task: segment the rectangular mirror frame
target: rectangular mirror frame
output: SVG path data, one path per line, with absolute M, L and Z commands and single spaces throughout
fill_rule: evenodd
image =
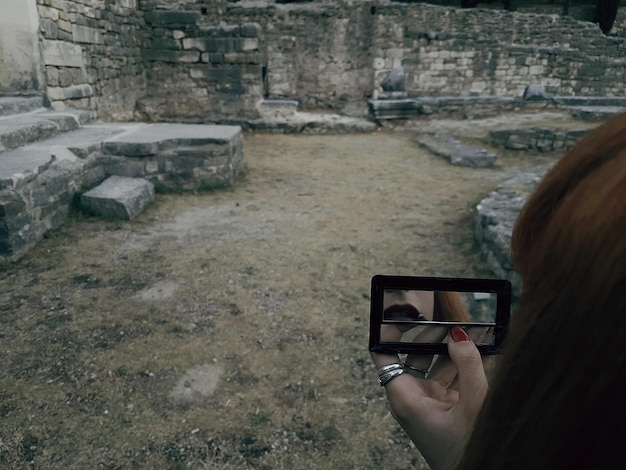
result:
M 371 299 L 369 351 L 405 354 L 448 354 L 446 344 L 393 342 L 381 342 L 380 332 L 383 319 L 383 296 L 385 290 L 412 290 L 435 291 L 473 292 L 496 294 L 497 301 L 496 308 L 496 324 L 494 328 L 494 341 L 492 345 L 483 344 L 477 346 L 482 355 L 498 354 L 509 328 L 511 297 L 511 284 L 508 280 L 494 279 L 482 279 L 408 276 L 374 275 L 371 281 Z

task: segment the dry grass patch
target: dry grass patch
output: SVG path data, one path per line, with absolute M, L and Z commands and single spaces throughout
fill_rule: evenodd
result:
M 425 466 L 420 456 L 390 416 L 367 351 L 370 276 L 377 273 L 466 276 L 489 275 L 472 245 L 472 206 L 508 176 L 552 157 L 504 157 L 496 169 L 460 169 L 423 152 L 402 132 L 354 136 L 309 136 L 245 135 L 247 176 L 230 190 L 196 195 L 159 195 L 155 203 L 134 222 L 116 223 L 74 215 L 67 225 L 50 236 L 20 262 L 0 270 L 0 306 L 2 365 L 0 372 L 0 466 L 8 468 L 120 469 L 124 468 L 307 469 L 315 468 L 399 469 Z M 186 397 L 173 398 L 176 388 Z

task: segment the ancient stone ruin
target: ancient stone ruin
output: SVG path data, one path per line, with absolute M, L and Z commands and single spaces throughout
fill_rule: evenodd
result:
M 560 15 L 459 8 L 388 0 L 283 2 L 220 0 L 4 0 L 0 24 L 0 262 L 14 261 L 24 254 L 49 230 L 62 224 L 78 197 L 90 211 L 132 219 L 157 191 L 191 191 L 231 185 L 244 166 L 242 128 L 283 132 L 369 132 L 392 123 L 435 116 L 476 117 L 523 109 L 566 108 L 580 118 L 600 120 L 626 106 L 626 41 L 623 18 L 619 15 L 612 34 L 606 35 L 595 24 Z M 571 133 L 550 129 L 493 132 L 493 146 L 534 151 L 558 151 L 574 143 L 586 130 Z M 507 223 L 500 225 L 491 212 L 508 190 L 506 184 L 478 207 L 477 234 L 488 256 L 505 266 Z M 455 137 L 442 133 L 423 137 L 422 144 L 456 164 L 491 165 L 497 156 L 461 144 Z M 99 208 L 91 190 L 98 194 L 108 187 L 116 197 Z M 489 240 L 502 240 L 503 246 L 491 247 Z

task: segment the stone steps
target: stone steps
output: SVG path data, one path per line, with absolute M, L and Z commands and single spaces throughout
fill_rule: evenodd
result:
M 37 110 L 43 110 L 46 106 L 46 99 L 42 96 L 0 96 L 0 118 L 13 115 L 31 112 Z
M 6 115 L 0 118 L 0 159 L 1 153 L 66 132 L 77 129 L 83 124 L 89 122 L 90 118 L 90 113 L 83 111 L 68 111 L 58 112 L 44 109 L 22 114 Z
M 36 108 L 14 115 L 6 114 L 0 118 L 0 244 L 0 264 L 17 260 L 26 253 L 50 230 L 58 227 L 66 220 L 76 196 L 91 188 L 99 188 L 96 192 L 100 200 L 105 200 L 109 191 L 112 204 L 120 204 L 120 198 L 127 197 L 133 203 L 121 202 L 127 209 L 107 214 L 127 213 L 126 219 L 134 218 L 151 200 L 152 191 L 139 191 L 139 197 L 131 187 L 153 187 L 158 190 L 178 192 L 202 190 L 230 186 L 244 168 L 242 131 L 240 127 L 186 124 L 113 123 L 89 122 L 89 114 L 81 111 L 58 112 Z M 112 177 L 124 177 L 129 196 L 120 195 L 119 185 L 103 184 Z M 7 109 L 24 110 L 28 103 L 16 104 L 17 100 L 3 100 Z M 136 183 L 126 182 L 133 177 Z
M 16 189 L 27 183 L 46 170 L 52 163 L 61 161 L 72 162 L 87 158 L 92 155 L 99 153 L 103 142 L 117 134 L 128 130 L 130 126 L 122 124 L 90 124 L 74 130 L 67 132 L 17 148 L 7 152 L 0 153 L 0 189 Z

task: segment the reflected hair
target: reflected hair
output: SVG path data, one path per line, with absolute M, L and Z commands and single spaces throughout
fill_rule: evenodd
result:
M 451 321 L 466 322 L 470 321 L 470 317 L 468 314 L 458 293 L 454 292 L 440 291 L 436 291 L 434 297 L 435 301 L 434 304 L 433 321 Z
M 465 470 L 490 469 L 619 468 L 626 460 L 626 449 L 622 438 L 626 425 L 626 381 L 623 376 L 626 370 L 626 116 L 626 112 L 609 120 L 587 136 L 551 169 L 527 201 L 515 225 L 511 245 L 512 262 L 523 281 L 521 297 L 487 397 L 458 468 Z

